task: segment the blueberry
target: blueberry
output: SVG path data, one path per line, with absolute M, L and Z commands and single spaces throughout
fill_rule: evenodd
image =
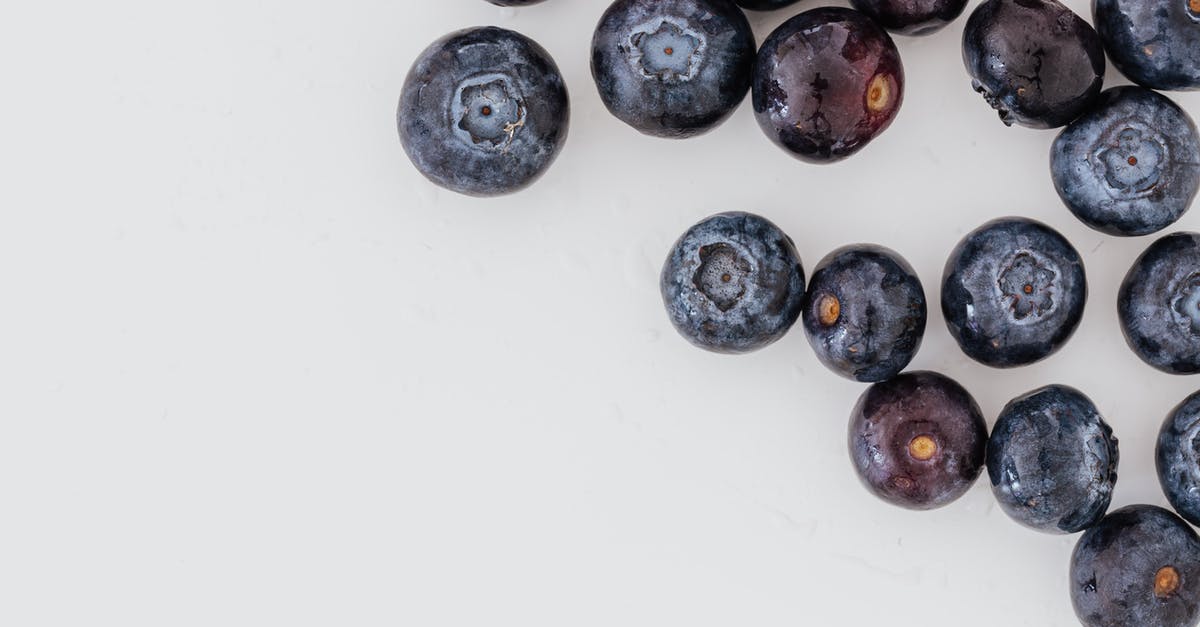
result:
M 1128 346 L 1146 363 L 1162 371 L 1173 374 L 1191 374 L 1200 372 L 1200 233 L 1180 232 L 1162 237 L 1150 245 L 1135 262 L 1123 281 L 1118 294 L 1118 314 Z
M 539 3 L 545 0 L 486 0 L 494 5 L 506 7 L 525 6 Z
M 911 509 L 925 510 L 943 506 L 962 496 L 977 479 L 983 467 L 987 435 L 986 424 L 978 406 L 969 393 L 953 380 L 937 373 L 920 371 L 902 374 L 887 381 L 871 385 L 859 399 L 852 413 L 849 431 L 849 447 L 854 466 L 862 482 L 872 493 L 893 504 Z
M 1166 97 L 1144 88 L 1125 86 L 1104 91 L 1094 108 L 1069 125 L 1056 139 L 1051 150 L 1051 172 L 1057 191 L 1070 210 L 1081 220 L 1093 228 L 1112 235 L 1144 235 L 1162 230 L 1179 219 L 1188 210 L 1200 187 L 1200 135 L 1188 114 Z
M 697 346 L 719 353 L 744 353 L 759 349 L 777 340 L 787 332 L 799 316 L 803 302 L 805 279 L 800 259 L 791 239 L 770 221 L 750 213 L 730 212 L 709 217 L 691 228 L 675 243 L 662 270 L 660 287 L 669 318 L 681 335 Z
M 1187 398 L 1173 409 L 1160 428 L 1156 450 L 1156 463 L 1159 480 L 1167 499 L 1180 515 L 1193 524 L 1200 525 L 1200 391 Z
M 911 266 L 894 251 L 880 246 L 862 244 L 840 248 L 822 259 L 812 273 L 802 316 L 804 330 L 820 361 L 840 375 L 862 382 L 879 382 L 895 376 L 909 364 L 920 346 L 925 328 L 927 309 L 923 288 Z
M 416 60 L 403 86 L 398 112 L 398 124 L 403 147 L 418 170 L 431 181 L 453 191 L 474 196 L 493 196 L 519 191 L 536 181 L 554 161 L 567 137 L 569 122 L 568 94 L 561 74 L 546 50 L 521 34 L 491 26 L 456 31 L 431 44 Z
M 766 40 L 758 53 L 752 88 L 753 107 L 760 127 L 772 141 L 801 160 L 816 163 L 833 162 L 849 156 L 860 150 L 889 126 L 899 110 L 903 97 L 903 69 L 899 53 L 887 32 L 864 14 L 850 9 L 826 7 L 804 12 L 783 23 Z
M 754 34 L 744 14 L 728 0 L 617 0 L 605 12 L 595 31 L 592 44 L 592 73 L 604 104 L 614 116 L 641 132 L 653 136 L 671 138 L 688 138 L 704 133 L 724 121 L 743 100 L 749 88 L 755 50 Z
M 1072 554 L 1070 572 L 1072 602 L 1077 616 L 1085 627 L 1186 627 L 1196 625 L 1200 617 L 1200 539 L 1187 523 L 1165 509 L 1148 505 L 1133 505 L 1114 511 L 1081 536 Z
M 794 4 L 800 0 L 735 0 L 738 5 L 745 9 L 760 11 L 775 10 Z
M 969 357 L 989 366 L 1004 368 L 1030 364 L 1053 354 L 1072 336 L 1080 320 L 1087 298 L 1087 286 L 1084 268 L 1078 253 L 1062 235 L 1040 222 L 1023 218 L 1001 218 L 987 223 L 966 236 L 951 253 L 943 273 L 942 308 L 950 333 Z
M 960 16 L 966 5 L 966 0 L 851 0 L 851 4 L 857 9 L 865 13 L 893 33 L 915 36 L 931 34 L 941 29 Z
M 987 444 L 986 464 L 994 495 L 1004 511 L 1017 522 L 1036 530 L 1052 533 L 1074 533 L 1091 527 L 1103 517 L 1110 503 L 1119 459 L 1118 442 L 1090 399 L 1075 388 L 1051 384 L 1011 400 L 1002 410 Z
M 1167 90 L 1200 90 L 1200 0 L 1093 0 L 1094 23 L 1114 65 L 1132 81 L 1149 88 Z
M 1103 45 L 1093 28 L 1067 7 L 1054 0 L 988 0 L 976 8 L 968 19 L 963 35 L 963 57 L 974 87 L 999 113 L 1001 119 L 1007 126 L 1015 123 L 1034 128 L 1052 128 L 1065 125 L 1086 111 L 1100 93 L 1105 67 Z

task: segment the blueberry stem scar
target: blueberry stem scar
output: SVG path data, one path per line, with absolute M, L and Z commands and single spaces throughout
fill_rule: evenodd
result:
M 831 326 L 837 322 L 840 316 L 840 302 L 835 296 L 826 294 L 822 296 L 818 304 L 819 314 L 819 322 L 825 326 Z
M 921 435 L 912 439 L 909 444 L 909 454 L 915 459 L 919 461 L 927 461 L 933 458 L 937 451 L 937 444 L 932 438 L 926 435 Z
M 1167 598 L 1176 593 L 1180 586 L 1180 577 L 1178 572 L 1173 566 L 1164 566 L 1155 573 L 1154 588 L 1156 597 L 1163 599 Z M 1193 0 L 1193 2 L 1200 2 L 1200 0 Z

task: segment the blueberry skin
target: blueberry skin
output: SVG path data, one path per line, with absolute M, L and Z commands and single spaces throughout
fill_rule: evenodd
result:
M 923 287 L 911 266 L 895 251 L 877 245 L 862 244 L 839 248 L 820 261 L 813 271 L 809 284 L 802 316 L 804 330 L 819 360 L 831 370 L 845 377 L 862 382 L 879 382 L 895 376 L 908 365 L 920 347 L 926 325 L 927 307 Z
M 494 27 L 481 27 L 456 31 L 436 41 L 419 56 L 408 74 L 402 90 L 397 117 L 402 146 L 417 169 L 433 183 L 461 194 L 483 197 L 514 193 L 534 183 L 553 162 L 567 139 L 569 124 L 568 94 L 560 72 L 545 49 L 519 33 Z
M 1200 618 L 1200 538 L 1182 519 L 1163 508 L 1147 505 L 1132 505 L 1114 511 L 1081 536 L 1072 554 L 1070 572 L 1072 602 L 1076 615 L 1085 627 L 1185 627 L 1195 625 Z
M 498 6 L 509 7 L 527 6 L 539 3 L 545 0 L 486 0 L 491 3 Z
M 866 14 L 893 33 L 911 36 L 919 36 L 931 34 L 941 29 L 959 17 L 965 8 L 967 0 L 851 0 L 851 4 L 858 10 Z
M 1171 374 L 1192 374 L 1200 372 L 1200 233 L 1178 232 L 1163 237 L 1151 244 L 1134 263 L 1121 285 L 1118 295 L 1118 315 L 1128 346 L 1144 361 L 1152 367 Z
M 1082 316 L 1088 293 L 1084 266 L 1078 253 L 1062 235 L 1044 224 L 1027 218 L 1009 217 L 991 221 L 968 234 L 951 253 L 944 269 L 942 287 L 942 309 L 950 333 L 969 357 L 988 366 L 1006 368 L 1030 364 L 1045 358 L 1057 351 L 1073 334 Z
M 1171 411 L 1161 426 L 1156 447 L 1156 469 L 1161 486 L 1169 502 L 1183 518 L 1196 525 L 1200 525 L 1200 391 L 1188 397 Z
M 1188 210 L 1200 187 L 1200 135 L 1190 116 L 1168 98 L 1142 87 L 1123 86 L 1104 91 L 1094 108 L 1064 129 L 1056 139 L 1051 150 L 1051 173 L 1057 191 L 1070 210 L 1088 226 L 1111 235 L 1132 236 L 1154 233 L 1174 223 Z
M 602 100 L 613 115 L 637 130 L 650 136 L 681 139 L 697 136 L 714 128 L 728 118 L 745 97 L 749 87 L 755 52 L 754 34 L 744 14 L 728 0 L 616 0 L 604 14 L 595 31 L 592 43 L 591 70 Z
M 849 448 L 853 464 L 864 486 L 878 497 L 895 505 L 909 509 L 926 510 L 943 506 L 961 497 L 977 479 L 983 468 L 988 429 L 978 405 L 966 390 L 949 378 L 933 372 L 919 371 L 905 373 L 884 382 L 873 384 L 859 399 L 851 415 L 849 431 Z M 916 445 L 923 440 L 927 446 L 923 448 Z
M 799 318 L 804 296 L 805 277 L 799 256 L 791 239 L 771 222 L 757 215 L 739 212 L 712 215 L 685 232 L 672 248 L 661 274 L 660 287 L 667 313 L 678 332 L 696 346 L 718 353 L 737 354 L 757 350 L 781 338 Z
M 987 0 L 971 13 L 963 34 L 963 57 L 975 90 L 998 112 L 1001 120 L 1007 125 L 1017 124 L 1038 129 L 1061 127 L 1089 109 L 1101 90 L 1105 68 L 1105 59 L 1102 43 L 1093 28 L 1068 8 L 1054 0 Z
M 767 39 L 759 50 L 752 87 L 753 106 L 759 126 L 772 141 L 798 159 L 813 163 L 829 163 L 843 159 L 859 151 L 891 124 L 903 101 L 904 73 L 899 53 L 887 32 L 861 12 L 843 8 L 825 7 L 804 12 L 783 23 Z
M 986 465 L 994 495 L 1004 511 L 1018 523 L 1041 532 L 1064 534 L 1076 533 L 1097 524 L 1108 509 L 1116 481 L 1119 456 L 1118 442 L 1090 399 L 1078 390 L 1064 385 L 1049 385 L 1013 399 L 1002 410 L 987 444 Z
M 748 10 L 763 11 L 775 10 L 789 6 L 798 2 L 800 0 L 735 0 L 738 6 Z
M 1146 87 L 1163 90 L 1200 90 L 1200 20 L 1200 3 L 1196 0 L 1093 0 L 1093 12 L 1096 28 L 1114 65 L 1130 80 Z

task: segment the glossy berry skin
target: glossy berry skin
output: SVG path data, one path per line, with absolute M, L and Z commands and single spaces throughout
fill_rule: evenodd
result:
M 1004 511 L 1019 524 L 1048 533 L 1069 534 L 1084 530 L 1099 522 L 1108 509 L 1116 480 L 1119 457 L 1118 442 L 1090 399 L 1076 389 L 1061 385 L 1049 385 L 1011 400 L 1002 410 L 987 444 L 986 465 L 994 495 Z
M 963 57 L 974 88 L 996 110 L 1006 125 L 1018 124 L 1034 128 L 1053 128 L 1065 125 L 1086 111 L 1100 93 L 1105 69 L 1104 48 L 1092 27 L 1068 8 L 1054 0 L 987 0 L 977 7 L 969 17 L 963 35 Z
M 401 143 L 416 168 L 431 181 L 453 191 L 474 196 L 493 196 L 519 191 L 536 181 L 552 164 L 566 140 L 569 124 L 568 94 L 560 72 L 548 53 L 535 42 L 513 31 L 492 27 L 461 30 L 437 40 L 419 56 L 405 80 L 398 109 L 398 121 Z
M 758 53 L 752 89 L 753 106 L 759 126 L 772 141 L 799 159 L 814 163 L 827 163 L 845 158 L 860 150 L 889 126 L 899 110 L 903 99 L 903 70 L 899 53 L 887 32 L 862 13 L 850 9 L 825 7 L 804 12 L 783 23 L 766 40 Z
M 759 11 L 766 11 L 780 9 L 794 4 L 800 0 L 735 0 L 737 5 L 745 9 Z
M 893 33 L 912 36 L 929 35 L 941 29 L 959 17 L 966 6 L 966 0 L 851 0 L 851 4 L 858 10 L 866 14 Z
M 1190 627 L 1200 622 L 1200 539 L 1192 529 L 1176 515 L 1162 508 L 1149 505 L 1132 505 L 1114 511 L 1080 537 L 1071 557 L 1070 576 L 1070 593 L 1076 615 L 1085 627 Z
M 660 286 L 667 313 L 678 332 L 696 346 L 718 353 L 744 353 L 759 349 L 781 338 L 798 319 L 803 302 L 805 278 L 800 259 L 791 239 L 770 221 L 754 214 L 731 212 L 711 216 L 689 229 L 674 245 L 662 270 Z
M 840 248 L 829 254 L 813 270 L 802 315 L 803 327 L 809 341 L 821 362 L 833 371 L 845 377 L 862 382 L 879 382 L 895 376 L 907 366 L 920 347 L 926 323 L 927 307 L 923 288 L 912 267 L 895 251 L 875 245 L 862 244 Z
M 1073 334 L 1082 316 L 1088 293 L 1084 268 L 1079 254 L 1062 235 L 1042 223 L 1024 218 L 1002 218 L 987 223 L 966 236 L 951 253 L 944 270 L 942 288 L 942 310 L 951 334 L 968 356 L 985 365 L 1002 368 L 1015 367 L 1036 362 L 1056 352 Z
M 1190 207 L 1200 187 L 1200 135 L 1190 117 L 1170 99 L 1148 89 L 1132 86 L 1123 86 L 1104 91 L 1095 107 L 1064 129 L 1051 148 L 1051 173 L 1057 191 L 1070 210 L 1082 221 L 1093 228 L 1112 235 L 1133 236 L 1157 232 L 1177 221 Z
M 1130 80 L 1148 88 L 1163 90 L 1200 90 L 1200 0 L 1093 0 L 1093 11 L 1096 28 L 1114 65 Z
M 1200 525 L 1200 391 L 1188 397 L 1171 411 L 1160 428 L 1156 449 L 1156 464 L 1158 477 L 1163 491 L 1173 508 L 1184 518 L 1195 525 Z
M 1135 262 L 1123 281 L 1118 294 L 1118 315 L 1128 346 L 1145 362 L 1155 368 L 1171 374 L 1192 374 L 1200 372 L 1200 233 L 1179 232 L 1162 237 L 1150 245 Z
M 987 428 L 979 407 L 969 393 L 953 380 L 933 372 L 918 371 L 903 374 L 884 382 L 873 384 L 860 398 L 851 415 L 849 431 L 849 446 L 853 464 L 862 482 L 872 493 L 894 505 L 917 510 L 933 509 L 947 504 L 961 497 L 977 479 L 983 467 L 987 437 Z
M 689 138 L 709 131 L 725 120 L 743 100 L 749 88 L 755 52 L 754 34 L 743 12 L 727 0 L 617 0 L 604 13 L 593 35 L 591 66 L 593 76 L 603 102 L 613 115 L 644 134 L 668 138 Z

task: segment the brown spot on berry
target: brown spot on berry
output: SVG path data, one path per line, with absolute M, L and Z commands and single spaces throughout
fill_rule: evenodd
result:
M 1167 598 L 1175 594 L 1180 589 L 1181 579 L 1179 573 L 1173 566 L 1164 566 L 1157 571 L 1154 580 L 1154 590 L 1155 596 L 1161 599 Z

